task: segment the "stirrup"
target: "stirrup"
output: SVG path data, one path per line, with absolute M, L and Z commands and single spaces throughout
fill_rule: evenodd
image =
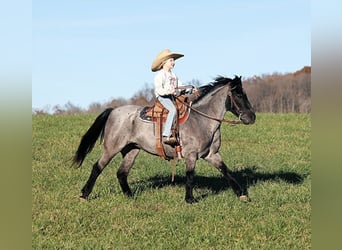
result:
M 162 138 L 163 143 L 173 146 L 174 145 L 178 142 L 177 141 L 175 137 L 169 137 L 163 136 L 163 140 Z

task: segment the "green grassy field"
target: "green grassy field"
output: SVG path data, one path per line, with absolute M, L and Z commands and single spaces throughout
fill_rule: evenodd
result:
M 35 115 L 32 119 L 33 132 L 32 161 L 32 249 L 311 249 L 311 136 L 311 119 L 309 114 L 257 114 L 257 122 L 252 126 L 237 125 L 239 126 L 222 125 L 222 140 L 221 153 L 225 162 L 248 188 L 251 202 L 243 203 L 235 196 L 218 171 L 203 160 L 197 162 L 194 194 L 200 203 L 189 205 L 184 200 L 185 191 L 184 184 L 185 168 L 183 160 L 179 162 L 175 176 L 176 185 L 170 185 L 171 175 L 170 163 L 159 158 L 141 152 L 136 161 L 128 180 L 135 194 L 133 199 L 126 198 L 122 193 L 116 178 L 116 171 L 122 156 L 116 156 L 98 179 L 87 203 L 79 201 L 78 196 L 90 173 L 92 164 L 97 160 L 101 153 L 101 147 L 98 143 L 79 169 L 71 168 L 70 160 L 77 147 L 81 137 L 94 120 L 95 115 L 67 115 L 63 116 Z

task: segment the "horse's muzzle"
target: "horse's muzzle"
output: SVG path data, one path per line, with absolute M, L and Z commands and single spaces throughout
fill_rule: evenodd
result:
M 243 123 L 243 124 L 247 125 L 256 123 L 255 122 L 256 116 L 254 112 L 248 112 L 240 114 L 239 118 Z

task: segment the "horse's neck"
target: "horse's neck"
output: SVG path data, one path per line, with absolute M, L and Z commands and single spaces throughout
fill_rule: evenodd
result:
M 208 115 L 214 117 L 218 119 L 223 119 L 224 116 L 226 111 L 226 106 L 225 104 L 227 96 L 227 86 L 224 86 L 220 88 L 213 91 L 213 92 L 209 93 L 198 102 L 193 105 L 194 108 Z

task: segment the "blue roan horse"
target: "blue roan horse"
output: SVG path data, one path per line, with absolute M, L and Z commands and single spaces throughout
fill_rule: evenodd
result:
M 186 168 L 185 199 L 189 204 L 196 201 L 193 195 L 193 187 L 196 162 L 200 157 L 210 163 L 221 172 L 236 195 L 243 201 L 248 201 L 247 191 L 241 187 L 223 161 L 219 151 L 221 144 L 221 137 L 220 128 L 226 112 L 230 111 L 244 124 L 254 124 L 256 117 L 255 113 L 242 86 L 241 77 L 235 77 L 234 79 L 219 77 L 213 82 L 198 89 L 199 97 L 192 102 L 192 110 L 186 122 L 180 124 L 179 130 L 182 153 L 185 159 Z M 89 178 L 82 190 L 81 198 L 87 199 L 92 190 L 97 178 L 113 157 L 120 152 L 123 158 L 117 173 L 117 177 L 124 194 L 128 196 L 133 195 L 127 181 L 130 170 L 138 154 L 141 149 L 153 155 L 158 155 L 156 149 L 156 140 L 153 123 L 142 120 L 139 116 L 143 107 L 134 105 L 125 105 L 115 109 L 109 108 L 99 115 L 83 137 L 73 159 L 75 165 L 80 166 L 87 155 L 93 148 L 98 138 L 103 136 L 103 153 L 100 159 L 94 164 Z M 169 145 L 164 145 L 165 154 L 170 159 L 174 158 L 174 148 Z

